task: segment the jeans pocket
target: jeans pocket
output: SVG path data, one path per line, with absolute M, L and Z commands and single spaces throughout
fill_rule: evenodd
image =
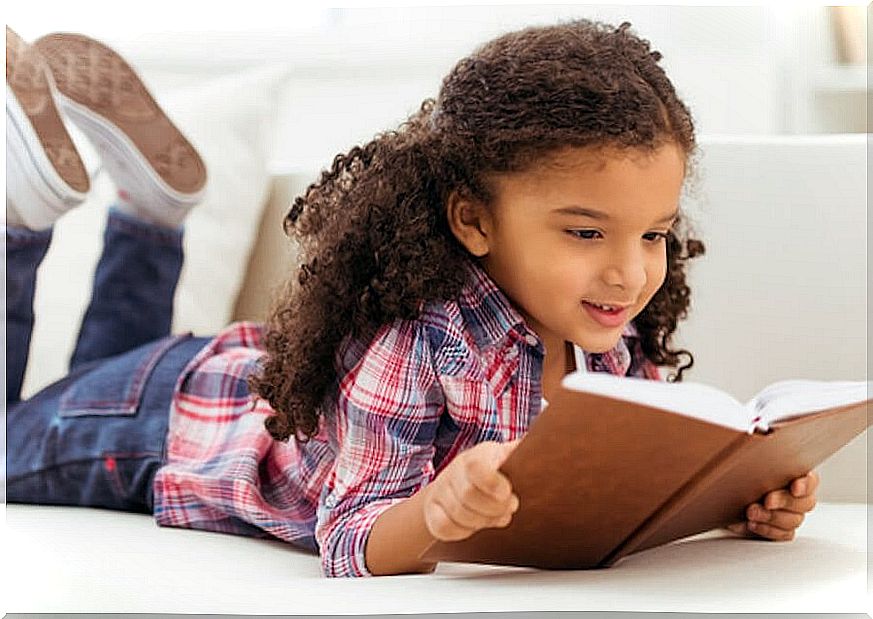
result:
M 58 415 L 65 418 L 87 416 L 134 416 L 138 411 L 145 386 L 151 373 L 162 356 L 179 341 L 191 337 L 191 332 L 163 338 L 101 361 L 66 388 L 60 397 Z

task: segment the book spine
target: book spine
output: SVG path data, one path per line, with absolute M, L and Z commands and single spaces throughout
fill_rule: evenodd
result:
M 740 434 L 722 450 L 718 452 L 668 498 L 623 541 L 617 546 L 599 563 L 597 567 L 609 567 L 623 557 L 632 553 L 644 543 L 651 533 L 659 529 L 662 523 L 666 521 L 692 501 L 698 493 L 698 489 L 706 487 L 710 478 L 723 469 L 724 465 L 744 446 L 748 443 L 749 436 L 754 430 L 754 425 L 751 431 Z
M 765 434 L 769 432 L 769 425 L 766 419 L 759 415 L 752 420 L 750 428 L 747 433 L 749 434 L 753 434 L 758 431 Z

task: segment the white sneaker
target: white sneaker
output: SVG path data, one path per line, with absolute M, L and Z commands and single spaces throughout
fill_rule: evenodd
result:
M 11 225 L 13 216 L 27 227 L 36 230 L 48 228 L 64 213 L 83 202 L 90 188 L 90 179 L 77 149 L 65 127 L 62 115 L 56 104 L 56 90 L 48 67 L 38 51 L 24 41 L 7 26 L 6 31 L 6 124 L 7 138 L 6 143 L 7 205 L 14 204 L 14 213 L 7 212 Z
M 101 156 L 105 168 L 116 185 L 121 201 L 133 205 L 137 211 L 152 215 L 155 220 L 172 225 L 180 224 L 189 209 L 204 198 L 207 176 L 205 164 L 193 146 L 173 124 L 148 91 L 135 72 L 121 56 L 103 44 L 80 34 L 56 33 L 39 38 L 34 45 L 46 59 L 58 88 L 60 105 L 67 115 L 90 139 Z

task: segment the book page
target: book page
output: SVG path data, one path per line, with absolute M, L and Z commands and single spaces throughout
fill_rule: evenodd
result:
M 733 397 L 720 389 L 701 383 L 690 382 L 672 383 L 651 380 L 634 377 L 621 377 L 604 373 L 589 373 L 573 372 L 564 377 L 561 384 L 566 389 L 598 394 L 623 400 L 635 402 L 749 433 L 754 432 L 754 408 L 748 408 Z
M 771 423 L 810 413 L 864 401 L 869 399 L 870 388 L 873 384 L 869 381 L 826 381 L 804 380 L 786 380 L 770 384 L 744 405 L 761 417 L 760 428 L 767 429 Z

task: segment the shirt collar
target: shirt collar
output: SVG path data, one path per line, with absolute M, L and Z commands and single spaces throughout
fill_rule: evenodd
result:
M 608 373 L 619 376 L 626 376 L 630 367 L 632 360 L 632 356 L 627 343 L 627 338 L 631 337 L 626 328 L 614 348 L 609 351 L 602 353 L 585 353 L 585 359 L 588 372 L 601 372 Z
M 472 333 L 478 346 L 482 349 L 499 344 L 506 338 L 516 335 L 523 340 L 527 335 L 530 344 L 536 336 L 527 326 L 522 316 L 514 307 L 506 296 L 481 266 L 472 260 L 466 262 L 469 275 L 459 298 L 459 306 L 465 322 Z
M 526 324 L 524 319 L 511 303 L 505 294 L 481 266 L 473 260 L 467 260 L 467 267 L 469 276 L 459 298 L 459 307 L 465 321 L 480 349 L 500 344 L 508 337 L 525 342 L 543 353 L 543 345 L 539 338 Z M 618 372 L 622 375 L 626 374 L 631 362 L 629 349 L 625 341 L 625 337 L 639 337 L 633 321 L 625 326 L 622 337 L 613 349 L 604 353 L 586 353 L 587 363 L 590 371 L 603 371 Z

